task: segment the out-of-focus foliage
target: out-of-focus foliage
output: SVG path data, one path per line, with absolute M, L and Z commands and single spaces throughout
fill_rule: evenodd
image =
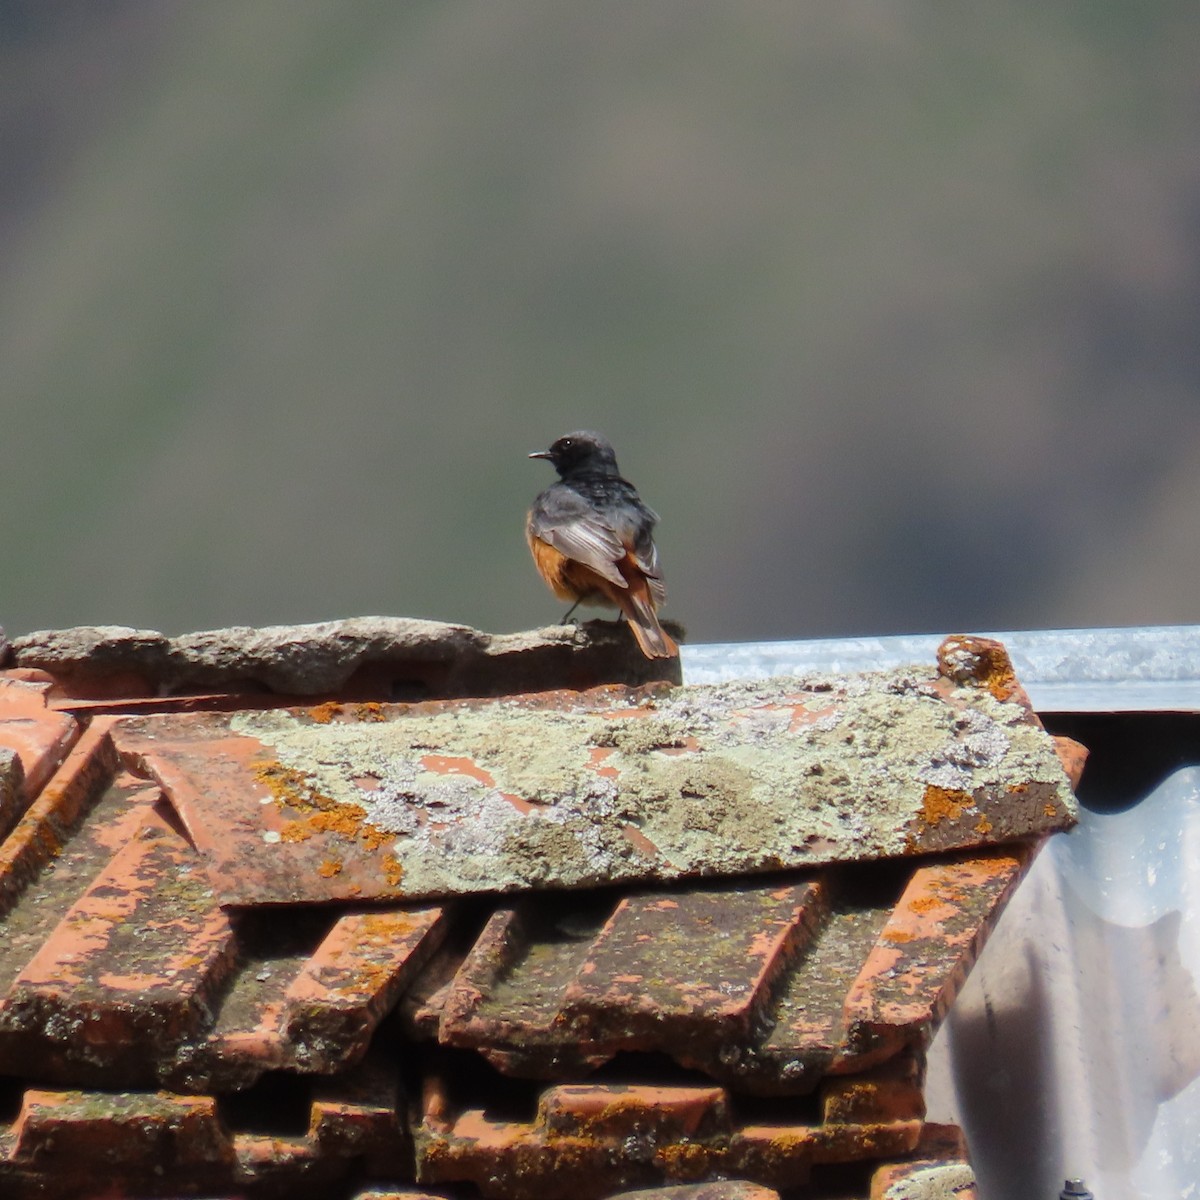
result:
M 524 509 L 550 469 L 523 456 L 579 425 L 602 429 L 661 520 L 659 540 L 676 615 L 697 639 L 1200 620 L 1200 337 L 1200 7 L 1182 2 L 940 5 L 927 1 L 804 6 L 695 0 L 422 4 L 119 0 L 88 4 L 0 3 L 0 621 L 10 631 L 103 620 L 169 629 L 392 612 L 459 620 L 498 630 L 549 622 L 561 609 L 536 579 L 520 536 Z

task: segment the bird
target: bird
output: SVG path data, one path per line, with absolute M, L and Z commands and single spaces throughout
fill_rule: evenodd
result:
M 575 431 L 558 438 L 547 450 L 534 452 L 528 457 L 549 460 L 561 477 L 537 496 L 527 516 L 526 535 L 539 574 L 558 598 L 573 602 L 564 622 L 579 603 L 615 605 L 625 617 L 643 653 L 650 659 L 677 657 L 679 647 L 660 625 L 656 609 L 666 601 L 666 590 L 652 533 L 659 517 L 641 499 L 635 487 L 620 475 L 614 450 L 605 437 L 592 431 Z

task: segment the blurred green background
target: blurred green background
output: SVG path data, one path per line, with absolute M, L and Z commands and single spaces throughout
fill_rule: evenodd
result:
M 0 6 L 0 618 L 8 633 L 103 621 L 179 631 L 380 613 L 463 621 L 495 632 L 552 622 L 562 609 L 535 577 L 522 537 L 523 512 L 552 469 L 524 457 L 572 427 L 599 428 L 662 521 L 658 536 L 675 615 L 695 641 L 1200 620 L 1200 4 L 1186 0 L 941 5 L 929 0 L 847 0 L 834 4 L 516 0 L 206 0 L 3 0 Z

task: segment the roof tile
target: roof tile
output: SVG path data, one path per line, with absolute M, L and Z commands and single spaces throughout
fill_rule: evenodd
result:
M 869 1058 L 891 1056 L 901 1044 L 927 1045 L 976 958 L 985 935 L 1026 870 L 1032 854 L 1020 846 L 1008 853 L 996 852 L 978 856 L 961 855 L 920 868 L 912 876 L 885 923 L 844 1004 L 847 1027 L 846 1047 L 835 1058 L 836 1065 L 849 1060 L 858 1068 Z
M 1028 852 L 974 852 L 900 874 L 871 866 L 778 880 L 635 894 L 618 899 L 605 893 L 564 898 L 552 908 L 530 902 L 498 907 L 452 977 L 447 959 L 436 961 L 432 986 L 403 1011 L 413 1036 L 436 1036 L 443 1044 L 473 1049 L 506 1074 L 556 1079 L 597 1066 L 623 1051 L 661 1052 L 732 1086 L 762 1094 L 807 1093 L 828 1071 L 860 1071 L 929 1040 L 1028 861 Z
M 121 1085 L 144 1085 L 154 1080 L 154 1063 L 204 1026 L 208 1009 L 234 962 L 233 932 L 228 916 L 215 905 L 206 877 L 190 844 L 151 808 L 134 838 L 117 852 L 18 975 L 0 1006 L 0 1027 L 8 1070 L 58 1079 L 98 1079 Z
M 646 1044 L 683 1044 L 698 1034 L 725 1042 L 749 1036 L 753 1020 L 766 1002 L 771 985 L 808 939 L 827 905 L 820 882 L 809 879 L 765 887 L 723 887 L 623 896 L 563 995 L 563 1018 L 586 1037 L 614 1040 L 631 1048 Z
M 718 1180 L 697 1184 L 668 1185 L 663 1187 L 622 1192 L 618 1195 L 606 1198 L 608 1200 L 779 1200 L 779 1192 L 745 1180 Z
M 530 1122 L 497 1120 L 480 1108 L 449 1112 L 443 1099 L 427 1097 L 427 1115 L 414 1131 L 418 1181 L 432 1183 L 469 1180 L 487 1196 L 599 1199 L 617 1188 L 675 1181 L 688 1182 L 714 1175 L 741 1176 L 778 1188 L 804 1185 L 814 1165 L 857 1162 L 865 1158 L 905 1155 L 917 1146 L 923 1126 L 919 1120 L 821 1126 L 780 1122 L 769 1125 L 743 1124 L 733 1115 L 725 1090 L 709 1086 L 679 1087 L 598 1084 L 548 1088 L 541 1096 L 535 1118 Z
M 678 689 L 614 687 L 471 701 L 142 717 L 121 722 L 113 732 L 124 753 L 158 781 L 205 859 L 220 903 L 236 905 L 421 898 L 729 875 L 946 850 L 1039 835 L 1074 823 L 1075 806 L 1053 742 L 1021 704 L 915 669 L 853 677 Z
M 698 690 L 604 688 L 590 692 L 401 705 L 335 698 L 310 708 L 264 713 L 265 695 L 137 696 L 137 674 L 187 652 L 208 663 L 190 682 L 229 687 L 258 653 L 286 674 L 287 636 L 255 643 L 107 636 L 55 680 L 23 668 L 0 675 L 0 817 L 17 823 L 0 845 L 0 1195 L 65 1200 L 87 1191 L 101 1168 L 130 1196 L 199 1189 L 211 1197 L 342 1194 L 352 1176 L 377 1193 L 426 1200 L 472 1187 L 491 1197 L 610 1197 L 622 1188 L 651 1186 L 653 1200 L 764 1200 L 773 1192 L 855 1178 L 860 1196 L 876 1163 L 872 1200 L 900 1200 L 911 1186 L 968 1185 L 963 1148 L 948 1131 L 923 1123 L 924 1048 L 1036 848 L 1011 843 L 1070 822 L 1080 756 L 1041 732 L 1001 651 L 970 638 L 943 647 L 941 670 Z M 299 669 L 321 675 L 345 630 L 333 631 Z M 410 811 L 412 829 L 376 820 L 388 804 Z M 426 857 L 395 852 L 407 837 Z
M 47 697 L 53 682 L 35 672 L 9 671 L 0 673 L 0 746 L 13 751 L 21 760 L 27 796 L 36 796 L 80 734 L 81 726 L 70 714 L 51 710 L 47 705 Z M 9 824 L 0 830 L 0 836 L 11 828 Z

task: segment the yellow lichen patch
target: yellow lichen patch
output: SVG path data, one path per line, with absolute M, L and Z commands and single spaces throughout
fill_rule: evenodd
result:
M 339 806 L 336 801 L 317 790 L 307 775 L 297 769 L 286 766 L 276 760 L 264 759 L 253 763 L 251 769 L 257 781 L 266 788 L 278 803 L 299 809 L 327 809 Z
M 695 1143 L 677 1143 L 660 1147 L 656 1152 L 656 1156 L 668 1178 L 672 1180 L 699 1180 L 708 1173 L 711 1159 L 713 1155 L 709 1147 Z
M 364 702 L 354 706 L 352 711 L 355 718 L 362 722 L 383 722 L 388 719 L 387 714 L 381 704 L 377 702 Z
M 394 835 L 366 822 L 367 811 L 362 806 L 340 802 L 316 789 L 305 773 L 272 760 L 263 760 L 252 766 L 256 779 L 268 789 L 278 804 L 297 812 L 298 816 L 286 822 L 280 833 L 280 841 L 291 843 L 305 841 L 317 833 L 334 834 L 361 842 L 370 852 L 394 840 Z
M 343 711 L 342 705 L 331 700 L 309 709 L 309 717 L 318 724 L 328 724 Z
M 981 813 L 975 827 L 976 832 L 984 836 L 991 833 L 993 829 L 993 824 L 985 814 Z
M 384 874 L 389 886 L 396 888 L 400 886 L 403 876 L 403 868 L 401 863 L 394 856 L 384 862 Z
M 318 867 L 318 873 L 325 878 L 331 878 L 339 874 L 342 869 L 342 861 L 335 859 L 327 859 Z
M 935 826 L 945 819 L 956 820 L 960 818 L 965 808 L 974 806 L 974 801 L 970 794 L 957 789 L 949 789 L 930 784 L 925 789 L 921 811 L 921 816 L 928 825 Z

